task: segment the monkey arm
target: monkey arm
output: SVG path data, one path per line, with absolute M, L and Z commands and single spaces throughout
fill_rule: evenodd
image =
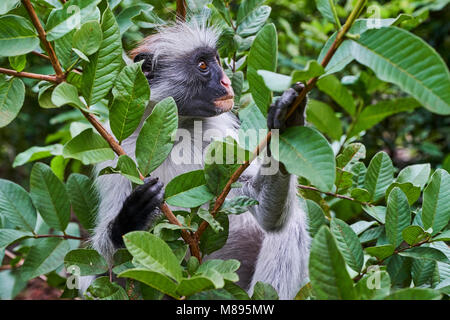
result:
M 267 231 L 277 231 L 284 227 L 290 212 L 291 201 L 295 201 L 295 177 L 285 171 L 284 166 L 273 158 L 269 157 L 265 164 L 261 164 L 254 175 L 243 175 L 240 181 L 243 185 L 241 189 L 242 194 L 257 200 L 260 204 L 249 207 L 249 210 L 254 216 L 262 228 Z M 265 170 L 270 166 L 274 167 L 279 165 L 280 169 L 274 174 L 265 174 Z

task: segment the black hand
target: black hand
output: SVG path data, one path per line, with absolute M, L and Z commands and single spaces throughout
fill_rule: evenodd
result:
M 158 180 L 158 178 L 147 178 L 144 184 L 136 188 L 125 201 L 121 210 L 117 217 L 112 221 L 110 232 L 110 236 L 113 243 L 116 247 L 123 247 L 123 235 L 129 232 L 137 230 L 143 230 L 147 228 L 149 223 L 155 215 L 159 214 L 159 207 L 163 201 L 164 195 L 163 183 Z
M 298 95 L 305 87 L 303 83 L 299 82 L 294 85 L 294 88 L 291 88 L 285 91 L 280 98 L 279 98 L 269 107 L 268 116 L 267 122 L 269 130 L 274 129 L 279 129 L 282 131 L 289 127 L 294 126 L 304 125 L 304 111 L 306 104 L 306 97 L 301 104 L 287 120 L 286 116 L 290 109 L 294 101 Z

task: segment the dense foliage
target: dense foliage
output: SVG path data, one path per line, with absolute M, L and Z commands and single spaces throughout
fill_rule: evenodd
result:
M 177 176 L 165 188 L 165 202 L 186 209 L 173 212 L 179 225 L 162 218 L 147 232 L 132 232 L 125 236 L 126 249 L 117 250 L 111 271 L 103 257 L 85 242 L 93 228 L 99 199 L 89 174 L 91 165 L 115 158 L 121 143 L 137 128 L 151 94 L 139 63 L 130 63 L 125 54 L 156 27 L 174 20 L 175 2 L 124 0 L 70 0 L 63 4 L 56 0 L 5 0 L 0 5 L 0 176 L 0 299 L 12 299 L 22 291 L 30 280 L 42 281 L 59 290 L 62 298 L 76 298 L 78 276 L 113 274 L 127 281 L 126 289 L 105 275 L 97 278 L 85 294 L 89 299 L 161 299 L 165 294 L 178 299 L 277 299 L 277 293 L 269 284 L 257 283 L 252 297 L 236 285 L 239 260 L 212 260 L 200 263 L 194 254 L 187 260 L 188 244 L 185 236 L 197 232 L 201 225 L 209 224 L 197 243 L 203 256 L 222 248 L 228 237 L 228 215 L 242 213 L 258 202 L 245 196 L 228 200 L 215 210 L 214 206 L 231 176 L 250 155 L 259 142 L 248 138 L 246 128 L 267 131 L 266 116 L 270 101 L 297 81 L 313 84 L 306 112 L 308 126 L 291 128 L 282 133 L 273 155 L 283 163 L 288 171 L 299 176 L 299 200 L 309 219 L 309 232 L 313 238 L 309 263 L 310 279 L 299 291 L 296 299 L 447 299 L 450 294 L 450 201 L 450 105 L 449 40 L 443 24 L 449 18 L 448 1 L 341 1 L 187 0 L 191 14 L 208 14 L 215 25 L 223 27 L 218 48 L 236 94 L 234 111 L 243 122 L 238 141 L 229 138 L 211 143 L 208 154 L 225 150 L 241 150 L 224 164 L 208 162 L 203 169 Z M 165 160 L 171 149 L 178 123 L 175 100 L 168 98 L 160 102 L 146 120 L 136 146 L 136 161 L 121 153 L 116 166 L 105 168 L 100 174 L 123 174 L 136 186 Z M 31 3 L 41 22 L 56 59 L 49 51 L 26 7 Z M 340 37 L 346 20 L 353 24 L 327 65 L 322 61 Z M 109 119 L 114 142 L 98 130 Z M 354 11 L 366 4 L 366 10 Z

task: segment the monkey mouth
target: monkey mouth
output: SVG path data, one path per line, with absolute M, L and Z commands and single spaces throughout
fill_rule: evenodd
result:
M 215 100 L 214 103 L 215 106 L 224 112 L 231 110 L 234 105 L 234 95 L 229 94 L 229 95 L 224 96 Z

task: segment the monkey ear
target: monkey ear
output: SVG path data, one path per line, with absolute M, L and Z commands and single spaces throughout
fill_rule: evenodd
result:
M 152 66 L 153 54 L 149 53 L 138 53 L 134 58 L 134 62 L 138 62 L 142 60 L 144 60 L 143 64 L 142 65 L 142 70 L 146 75 L 148 74 L 149 76 L 152 70 Z

